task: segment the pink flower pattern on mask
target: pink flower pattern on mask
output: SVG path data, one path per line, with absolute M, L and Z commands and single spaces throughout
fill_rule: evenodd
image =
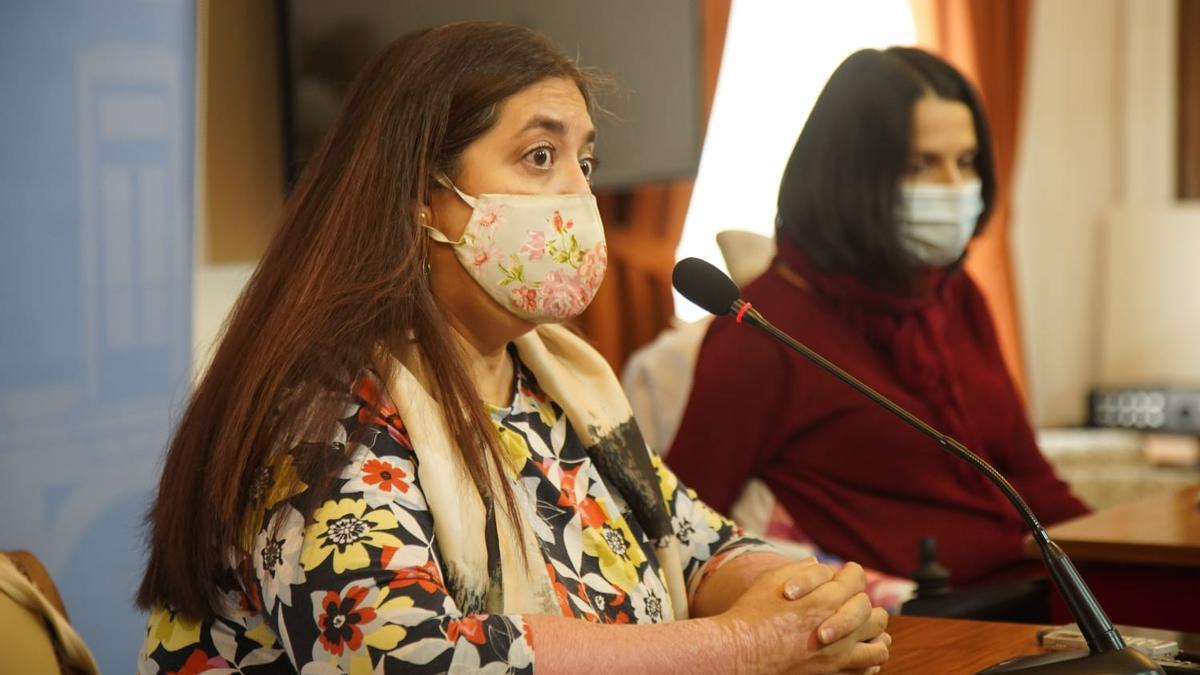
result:
M 577 274 L 570 275 L 562 270 L 557 269 L 549 272 L 545 277 L 539 290 L 541 310 L 548 316 L 558 320 L 563 320 L 577 316 L 584 310 L 590 301 L 592 294 Z
M 501 219 L 500 213 L 497 211 L 491 211 L 481 217 L 478 222 L 481 230 L 490 231 L 496 227 L 496 225 L 500 223 Z
M 532 261 L 541 259 L 544 255 L 546 246 L 545 233 L 540 231 L 528 231 L 528 241 L 520 248 L 520 253 L 526 256 L 528 260 Z
M 556 210 L 553 215 L 553 225 L 556 233 L 562 233 L 573 228 L 574 224 L 573 220 L 566 220 L 565 222 L 560 212 Z
M 471 270 L 475 276 L 479 276 L 486 272 L 489 268 L 495 267 L 500 258 L 500 253 L 493 241 L 481 242 L 474 248 Z
M 600 242 L 594 247 L 585 253 L 581 264 L 578 269 L 579 275 L 588 288 L 594 291 L 599 288 L 604 278 L 607 266 L 607 248 L 605 242 Z
M 511 291 L 511 298 L 514 306 L 527 312 L 534 312 L 537 310 L 538 290 L 527 286 L 522 286 Z

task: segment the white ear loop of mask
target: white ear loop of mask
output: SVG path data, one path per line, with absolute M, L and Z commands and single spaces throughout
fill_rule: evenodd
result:
M 442 232 L 436 228 L 424 222 L 419 225 L 428 232 L 428 236 L 433 240 L 437 242 L 447 244 L 456 247 L 463 245 L 466 238 L 466 232 L 458 241 L 451 240 Z M 439 174 L 435 180 L 444 187 L 452 190 L 469 206 L 474 210 L 477 204 L 476 198 L 470 196 L 463 192 L 447 177 L 443 174 Z

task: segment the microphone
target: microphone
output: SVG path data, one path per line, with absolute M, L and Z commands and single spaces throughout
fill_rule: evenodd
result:
M 1089 648 L 1088 652 L 1061 652 L 1022 657 L 1002 662 L 982 671 L 980 675 L 999 673 L 1052 673 L 1132 675 L 1163 673 L 1162 669 L 1146 656 L 1128 647 L 1105 613 L 1065 552 L 1051 540 L 1041 523 L 1017 491 L 1000 472 L 955 439 L 939 431 L 819 354 L 774 326 L 740 296 L 740 290 L 728 276 L 706 261 L 696 258 L 687 258 L 677 263 L 672 274 L 673 287 L 686 298 L 716 316 L 733 315 L 739 324 L 748 323 L 772 336 L 934 441 L 945 450 L 973 466 L 997 486 L 1016 509 L 1030 530 L 1039 547 L 1052 581 L 1062 596 Z

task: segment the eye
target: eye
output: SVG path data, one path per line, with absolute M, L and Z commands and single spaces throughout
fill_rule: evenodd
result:
M 580 160 L 580 166 L 583 173 L 589 184 L 599 164 L 599 160 L 593 157 L 585 157 Z
M 541 170 L 548 170 L 554 167 L 555 161 L 554 147 L 547 145 L 543 145 L 535 148 L 530 151 L 523 158 L 535 168 Z
M 959 168 L 962 169 L 974 168 L 977 156 L 973 151 L 964 155 L 959 158 L 958 163 Z

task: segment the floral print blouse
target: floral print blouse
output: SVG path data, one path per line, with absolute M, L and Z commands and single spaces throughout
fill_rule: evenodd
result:
M 233 556 L 237 569 L 222 590 L 227 600 L 220 616 L 196 623 L 161 607 L 152 612 L 138 666 L 138 673 L 308 673 L 447 672 L 530 673 L 535 660 L 534 638 L 521 615 L 462 615 L 446 588 L 431 516 L 416 476 L 417 459 L 394 409 L 372 377 L 361 377 L 354 387 L 356 403 L 339 425 L 346 438 L 361 440 L 324 502 L 306 519 L 276 487 L 295 472 L 289 453 L 275 461 L 260 491 L 261 520 L 250 551 Z M 604 483 L 559 406 L 543 395 L 531 373 L 517 362 L 516 391 L 510 408 L 490 411 L 512 466 L 521 466 L 515 485 L 537 509 L 526 517 L 534 529 L 563 615 L 599 623 L 655 623 L 669 620 L 663 611 L 667 591 L 649 540 L 619 494 Z M 678 539 L 689 594 L 718 566 L 748 551 L 770 549 L 697 500 L 655 456 L 654 463 Z

